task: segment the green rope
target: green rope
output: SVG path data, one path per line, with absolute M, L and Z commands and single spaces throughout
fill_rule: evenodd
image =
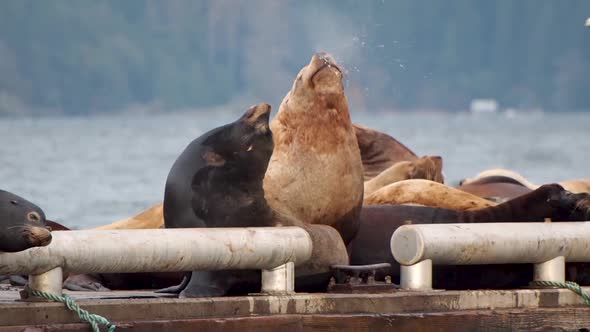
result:
M 94 332 L 100 332 L 99 324 L 103 325 L 108 327 L 108 332 L 112 332 L 115 331 L 116 325 L 110 323 L 107 319 L 100 315 L 92 314 L 85 310 L 79 307 L 79 305 L 74 302 L 74 299 L 67 295 L 60 296 L 40 291 L 30 289 L 30 294 L 35 296 L 58 302 L 64 303 L 68 309 L 76 313 L 82 321 L 83 320 L 89 322 Z
M 583 300 L 586 305 L 590 305 L 590 295 L 580 286 L 577 283 L 569 281 L 564 282 L 548 281 L 533 281 L 531 284 L 546 287 L 555 287 L 566 288 L 581 296 Z

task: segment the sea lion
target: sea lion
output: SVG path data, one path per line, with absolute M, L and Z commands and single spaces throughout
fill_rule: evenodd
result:
M 490 177 L 486 177 L 478 179 L 467 184 L 463 184 L 455 188 L 474 195 L 480 197 L 500 203 L 509 200 L 527 193 L 533 191 L 512 178 L 497 176 Z
M 354 129 L 360 151 L 363 164 L 364 176 L 364 180 L 368 181 L 396 163 L 403 161 L 412 161 L 417 159 L 417 155 L 404 145 L 392 137 L 386 134 L 364 126 L 359 124 L 353 124 Z
M 351 121 L 342 80 L 342 73 L 332 58 L 324 53 L 314 54 L 309 64 L 300 71 L 291 89 L 284 98 L 277 114 L 270 125 L 273 135 L 275 145 L 263 183 L 266 200 L 272 209 L 309 224 L 327 224 L 337 229 L 346 243 L 352 239 L 358 227 L 358 220 L 363 198 L 363 166 L 356 136 Z
M 417 204 L 426 206 L 459 210 L 471 210 L 494 206 L 496 203 L 451 187 L 432 181 L 419 179 L 396 182 L 386 186 L 365 197 L 363 204 L 364 206 L 373 205 L 391 204 L 395 205 L 400 204 Z
M 25 199 L 12 193 L 0 189 L 0 252 L 16 252 L 25 250 L 34 247 L 45 246 L 51 243 L 52 237 L 50 232 L 52 230 L 46 225 L 47 221 L 43 210 L 36 205 Z
M 412 161 L 403 161 L 395 163 L 394 165 L 385 170 L 375 177 L 364 183 L 364 198 L 381 188 L 392 183 L 410 179 L 421 179 L 430 180 L 435 182 L 444 183 L 444 178 L 442 172 L 442 158 L 439 156 L 424 156 Z
M 361 212 L 361 225 L 355 238 L 349 246 L 351 264 L 358 265 L 388 262 L 393 267 L 385 273 L 391 275 L 395 281 L 399 279 L 399 264 L 392 258 L 390 242 L 393 233 L 398 227 L 407 224 L 466 223 L 499 222 L 542 222 L 547 218 L 556 221 L 585 221 L 590 217 L 590 194 L 573 194 L 557 184 L 543 185 L 536 190 L 496 206 L 477 210 L 461 211 L 421 206 L 395 205 L 364 206 Z M 522 282 L 528 283 L 531 279 L 526 278 L 529 268 L 532 276 L 531 266 L 526 267 L 513 265 L 509 267 L 487 266 L 435 267 L 434 279 L 434 287 L 447 289 L 466 288 L 499 288 L 523 286 Z M 526 271 L 524 279 L 517 272 Z M 479 270 L 477 274 L 471 273 Z
M 311 227 L 280 212 L 272 210 L 266 202 L 263 186 L 263 180 L 273 149 L 273 136 L 268 124 L 270 105 L 262 104 L 250 108 L 238 121 L 214 129 L 204 134 L 190 143 L 177 159 L 171 169 L 167 179 L 163 206 L 165 228 L 208 227 L 254 227 L 288 225 L 298 225 L 304 227 L 310 233 L 314 246 L 311 262 L 298 269 L 298 277 L 305 277 L 309 280 L 321 283 L 316 277 L 323 279 L 326 285 L 329 277 L 325 274 L 331 264 L 348 263 L 348 258 L 344 242 L 339 246 L 335 243 L 343 241 L 335 230 L 331 234 L 324 228 L 320 229 Z M 180 291 L 180 297 L 218 296 L 237 293 L 252 292 L 259 290 L 260 275 L 258 271 L 193 271 L 190 276 L 178 286 L 163 291 Z M 323 243 L 329 244 L 328 248 Z
M 475 182 L 481 183 L 483 179 L 486 183 L 499 182 L 510 182 L 522 185 L 532 190 L 536 189 L 541 186 L 531 182 L 517 172 L 505 169 L 496 168 L 483 171 L 479 173 L 474 177 L 461 180 L 459 184 L 464 185 L 471 184 Z M 590 192 L 590 179 L 576 179 L 574 180 L 569 180 L 557 182 L 559 184 L 567 190 L 574 193 L 585 193 Z
M 534 184 L 529 181 L 524 177 L 518 173 L 507 169 L 495 168 L 497 169 L 491 169 L 480 172 L 475 177 L 462 179 L 459 183 L 459 185 L 464 185 L 479 181 L 483 179 L 492 177 L 494 179 L 489 179 L 484 183 L 499 182 L 506 182 L 510 183 L 519 184 L 533 190 L 537 189 L 539 186 Z
M 163 228 L 164 226 L 163 203 L 159 203 L 147 209 L 132 217 L 119 220 L 110 224 L 104 225 L 94 228 L 96 230 L 106 230 L 129 229 L 154 229 Z
M 234 122 L 211 130 L 191 142 L 174 162 L 166 181 L 163 208 L 165 228 L 230 227 L 274 226 L 273 213 L 265 201 L 262 182 L 273 148 L 272 134 L 268 126 L 268 121 L 271 107 L 267 104 L 260 104 L 249 108 L 242 117 Z M 194 271 L 186 284 L 180 284 L 180 297 L 217 296 L 224 295 L 240 281 L 255 280 L 252 271 Z

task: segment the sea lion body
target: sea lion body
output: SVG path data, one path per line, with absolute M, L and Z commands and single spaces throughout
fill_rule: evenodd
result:
M 471 194 L 480 197 L 497 202 L 502 202 L 531 192 L 532 190 L 523 185 L 509 182 L 496 182 L 476 181 L 468 184 L 464 184 L 457 187 L 457 189 Z M 481 179 L 486 180 L 487 178 Z
M 507 222 L 542 222 L 547 218 L 557 221 L 582 221 L 590 218 L 590 195 L 570 193 L 557 184 L 543 185 L 534 191 L 496 206 L 477 210 L 461 211 L 421 206 L 393 205 L 364 206 L 361 212 L 361 224 L 355 239 L 349 244 L 350 260 L 353 265 L 373 264 L 387 262 L 393 267 L 384 274 L 391 275 L 394 281 L 399 281 L 399 264 L 392 258 L 390 243 L 392 234 L 398 227 L 408 224 Z M 530 267 L 519 266 L 486 266 L 436 267 L 434 275 L 434 287 L 447 289 L 468 288 L 498 288 L 523 286 L 522 282 L 531 281 L 527 277 Z M 519 271 L 526 274 L 519 276 Z
M 417 204 L 426 206 L 458 210 L 471 210 L 494 206 L 496 203 L 460 190 L 445 185 L 437 182 L 419 179 L 413 179 L 396 182 L 388 185 L 380 189 L 365 197 L 363 204 L 364 206 L 390 204 L 394 205 L 403 204 Z
M 460 185 L 464 185 L 484 181 L 487 183 L 498 182 L 507 182 L 507 179 L 511 179 L 513 183 L 518 183 L 532 190 L 536 189 L 541 186 L 533 183 L 517 172 L 505 169 L 498 168 L 496 169 L 491 169 L 483 171 L 471 178 L 466 178 L 460 181 Z M 565 189 L 573 193 L 586 193 L 590 192 L 590 179 L 581 179 L 569 180 L 557 182 L 560 185 Z
M 190 143 L 173 164 L 167 179 L 163 207 L 165 228 L 238 227 L 273 226 L 273 215 L 264 198 L 262 182 L 273 148 L 272 134 L 268 127 L 270 104 L 261 104 L 250 108 L 238 121 L 211 130 Z M 255 271 L 194 271 L 191 275 L 190 280 L 181 293 L 181 297 L 215 296 L 224 295 L 234 287 L 255 277 Z
M 165 228 L 214 227 L 271 226 L 269 209 L 264 200 L 264 195 L 261 184 L 272 151 L 273 143 L 272 134 L 267 125 L 271 105 L 262 104 L 251 108 L 237 121 L 210 131 L 191 142 L 174 163 L 167 178 L 163 206 Z
M 96 230 L 106 230 L 129 229 L 154 229 L 163 228 L 164 226 L 163 203 L 159 203 L 145 210 L 134 216 L 127 218 L 119 220 L 110 224 L 104 225 L 94 228 Z
M 0 190 L 0 252 L 16 252 L 39 246 L 46 246 L 51 242 L 52 238 L 50 231 L 46 224 L 47 221 L 43 210 L 36 205 L 25 199 L 12 193 L 6 191 Z
M 412 161 L 402 161 L 396 163 L 379 174 L 375 177 L 369 180 L 364 183 L 364 197 L 368 196 L 379 189 L 393 183 L 410 179 L 421 179 L 430 180 L 435 182 L 444 183 L 444 177 L 442 171 L 442 158 L 439 156 L 424 156 Z
M 264 180 L 265 197 L 272 209 L 307 224 L 325 224 L 337 228 L 346 243 L 353 237 L 358 225 L 358 218 L 363 198 L 363 168 L 356 136 L 351 122 L 343 86 L 341 72 L 331 59 L 324 55 L 315 54 L 308 65 L 301 70 L 296 79 L 292 88 L 282 101 L 279 111 L 271 123 L 275 146 Z
M 392 137 L 386 134 L 359 124 L 353 124 L 354 129 L 361 155 L 364 173 L 364 180 L 367 181 L 375 177 L 385 170 L 397 163 L 403 161 L 412 161 L 418 158 L 414 152 Z

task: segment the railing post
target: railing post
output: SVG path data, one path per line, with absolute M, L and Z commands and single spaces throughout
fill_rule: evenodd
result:
M 35 275 L 29 275 L 29 280 L 28 287 L 32 290 L 34 290 L 52 294 L 54 295 L 61 296 L 62 295 L 63 281 L 63 271 L 61 267 L 57 267 L 44 273 Z M 28 299 L 40 299 L 30 294 L 26 294 Z
M 432 260 L 427 259 L 412 265 L 400 265 L 400 285 L 402 289 L 421 290 L 432 290 Z
M 261 292 L 265 294 L 278 295 L 294 294 L 294 283 L 295 275 L 293 262 L 288 262 L 270 270 L 262 270 L 262 286 Z
M 565 256 L 559 256 L 557 257 L 542 263 L 534 264 L 534 281 L 546 281 L 565 282 Z

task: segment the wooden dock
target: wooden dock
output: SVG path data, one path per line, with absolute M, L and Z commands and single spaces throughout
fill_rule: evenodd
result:
M 83 308 L 92 313 L 102 315 L 117 325 L 117 331 L 282 331 L 509 331 L 590 331 L 590 307 L 584 305 L 580 296 L 566 289 L 520 289 L 516 290 L 416 291 L 397 291 L 392 293 L 368 294 L 339 294 L 331 293 L 299 294 L 288 296 L 254 296 L 187 299 L 179 299 L 149 291 L 67 292 Z M 82 322 L 61 303 L 20 301 L 18 290 L 0 291 L 0 332 L 24 331 L 28 332 L 47 331 L 91 331 L 89 325 Z

